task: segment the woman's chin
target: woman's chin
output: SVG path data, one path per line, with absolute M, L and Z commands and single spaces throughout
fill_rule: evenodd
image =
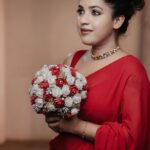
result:
M 83 40 L 82 38 L 82 43 L 86 45 L 92 46 L 94 43 L 90 40 Z

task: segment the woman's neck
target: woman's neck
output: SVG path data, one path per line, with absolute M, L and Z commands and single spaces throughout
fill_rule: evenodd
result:
M 110 39 L 106 42 L 100 44 L 94 45 L 92 46 L 92 50 L 95 55 L 99 55 L 103 53 L 114 49 L 119 45 L 117 40 L 115 38 L 111 38 L 113 39 Z

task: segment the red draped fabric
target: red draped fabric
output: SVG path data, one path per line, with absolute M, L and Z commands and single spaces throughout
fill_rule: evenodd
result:
M 78 116 L 80 119 L 88 121 L 97 124 L 102 125 L 97 129 L 95 138 L 93 142 L 87 140 L 83 140 L 80 136 L 74 135 L 67 133 L 62 133 L 50 141 L 50 150 L 148 150 L 148 145 L 150 145 L 150 141 L 149 137 L 150 129 L 150 86 L 149 81 L 144 68 L 137 58 L 131 55 L 127 55 L 102 68 L 87 76 L 86 76 L 88 83 L 88 95 L 87 99 L 83 102 L 81 106 L 81 110 Z M 71 66 L 74 67 L 83 54 L 87 51 L 81 50 L 77 51 L 72 60 Z

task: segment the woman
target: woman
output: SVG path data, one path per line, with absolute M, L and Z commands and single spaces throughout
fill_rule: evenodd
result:
M 148 109 L 150 98 L 150 91 L 148 78 L 144 68 L 137 58 L 127 53 L 120 48 L 118 41 L 120 36 L 126 32 L 129 20 L 137 10 L 141 10 L 144 5 L 144 0 L 80 0 L 77 12 L 78 16 L 77 18 L 79 33 L 83 43 L 91 46 L 91 50 L 80 50 L 69 56 L 65 59 L 64 63 L 73 67 L 75 67 L 84 75 L 85 75 L 88 82 L 88 97 L 82 104 L 80 114 L 69 121 L 61 119 L 60 117 L 54 114 L 50 114 L 45 117 L 49 127 L 60 134 L 50 142 L 50 149 L 53 150 L 147 150 L 149 141 L 148 135 L 149 131 L 149 124 L 148 115 L 150 115 Z

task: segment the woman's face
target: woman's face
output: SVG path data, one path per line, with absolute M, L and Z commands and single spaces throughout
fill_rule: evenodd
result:
M 83 43 L 89 45 L 96 45 L 101 43 L 108 39 L 112 34 L 114 34 L 113 26 L 112 11 L 113 11 L 111 7 L 102 0 L 80 0 L 77 11 L 77 25 L 79 33 L 80 36 Z

